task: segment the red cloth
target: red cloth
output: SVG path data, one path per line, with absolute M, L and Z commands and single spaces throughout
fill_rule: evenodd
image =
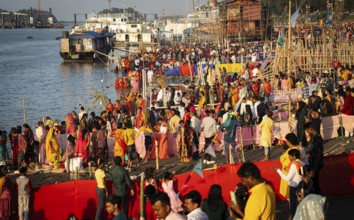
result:
M 180 74 L 183 75 L 189 75 L 193 74 L 194 67 L 191 65 L 183 64 L 185 65 L 181 65 L 180 68 Z
M 55 184 L 47 185 L 34 189 L 33 202 L 33 210 L 31 208 L 30 219 L 67 219 L 70 214 L 74 214 L 79 219 L 93 219 L 95 215 L 97 205 L 96 184 L 96 180 L 77 180 Z M 354 195 L 354 178 L 352 178 L 354 163 L 354 153 L 325 157 L 324 167 L 321 171 L 320 180 L 322 192 L 324 196 L 343 196 Z M 236 164 L 232 165 L 225 165 L 214 170 L 203 170 L 204 179 L 193 172 L 191 178 L 186 188 L 183 187 L 187 177 L 192 173 L 186 173 L 174 176 L 177 180 L 178 188 L 181 189 L 181 196 L 194 189 L 199 191 L 204 199 L 207 197 L 211 184 L 219 184 L 222 186 L 223 198 L 227 204 L 230 200 L 229 192 L 235 189 L 235 185 L 241 181 L 236 174 L 241 164 Z M 279 195 L 280 176 L 270 168 L 275 167 L 280 167 L 280 161 L 270 161 L 266 162 L 255 162 L 261 171 L 261 175 L 274 189 L 278 199 L 282 199 Z M 112 185 L 110 181 L 107 184 L 108 191 L 111 192 Z M 226 176 L 231 178 L 223 178 Z
M 345 98 L 343 108 L 341 109 L 341 113 L 348 115 L 353 115 L 354 99 L 354 97 L 350 95 L 352 94 L 347 94 Z
M 156 220 L 156 216 L 153 209 L 151 202 L 148 199 L 145 204 L 145 220 Z M 135 200 L 132 212 L 132 217 L 135 219 L 139 219 L 140 217 L 140 198 L 139 198 Z

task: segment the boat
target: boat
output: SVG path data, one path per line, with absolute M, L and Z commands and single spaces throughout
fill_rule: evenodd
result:
M 100 32 L 89 31 L 75 32 L 71 34 L 67 31 L 62 32 L 62 36 L 60 40 L 60 56 L 63 58 L 64 62 L 102 62 L 106 62 L 108 59 L 108 55 L 114 47 L 113 36 L 114 38 L 114 33 L 103 30 Z
M 154 34 L 151 29 L 150 25 L 145 21 L 138 19 L 134 17 L 129 13 L 124 12 L 122 13 L 95 13 L 89 14 L 88 18 L 84 26 L 84 30 L 98 31 L 106 27 L 108 31 L 116 33 L 114 38 L 116 45 L 116 49 L 127 51 L 138 52 L 141 46 L 145 47 L 146 49 L 150 50 L 156 45 L 154 41 Z

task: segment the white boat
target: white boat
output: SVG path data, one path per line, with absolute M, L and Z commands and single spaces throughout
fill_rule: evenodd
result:
M 154 45 L 155 41 L 154 33 L 152 32 L 148 23 L 138 20 L 133 18 L 130 13 L 93 13 L 89 15 L 84 27 L 85 30 L 94 31 L 99 31 L 106 27 L 109 32 L 114 32 L 115 36 L 116 48 L 121 49 L 134 48 L 134 47 L 138 48 L 142 46 L 146 47 L 150 47 Z

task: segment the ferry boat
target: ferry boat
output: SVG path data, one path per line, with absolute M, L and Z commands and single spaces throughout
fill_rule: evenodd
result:
M 136 18 L 130 13 L 122 12 L 124 13 L 94 13 L 90 14 L 84 26 L 85 30 L 95 31 L 100 30 L 103 28 L 107 28 L 108 31 L 116 33 L 114 38 L 116 45 L 117 49 L 127 50 L 128 47 L 130 50 L 139 49 L 140 46 L 144 46 L 145 48 L 149 49 L 155 45 L 154 34 L 150 27 L 146 21 L 145 22 L 140 18 Z
M 114 46 L 114 40 L 113 42 L 114 33 L 103 30 L 100 32 L 88 31 L 74 32 L 70 34 L 66 31 L 62 32 L 62 36 L 60 40 L 60 56 L 63 58 L 64 62 L 92 62 L 101 61 L 106 62 L 108 59 L 108 54 L 113 50 Z

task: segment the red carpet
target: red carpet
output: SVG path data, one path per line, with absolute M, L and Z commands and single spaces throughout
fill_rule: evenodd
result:
M 67 219 L 71 214 L 75 215 L 78 219 L 94 219 L 97 204 L 96 193 L 96 184 L 94 180 L 80 180 L 50 185 L 43 186 L 35 190 L 33 197 L 31 219 L 42 219 L 57 220 Z M 325 157 L 325 166 L 322 170 L 321 175 L 321 186 L 324 195 L 329 196 L 343 196 L 354 195 L 354 154 L 348 154 Z M 204 198 L 207 196 L 209 189 L 212 184 L 220 184 L 223 188 L 223 196 L 225 201 L 229 204 L 229 191 L 234 190 L 236 185 L 240 180 L 237 175 L 237 171 L 240 165 L 226 165 L 221 167 L 216 170 L 211 170 L 203 171 L 204 175 L 204 180 L 194 172 L 187 187 L 181 190 L 182 195 L 193 189 L 197 190 L 202 194 Z M 274 187 L 276 193 L 278 192 L 280 181 L 279 175 L 270 168 L 275 167 L 280 167 L 279 161 L 271 161 L 267 162 L 257 162 L 256 165 L 260 168 L 262 176 Z M 189 173 L 177 175 L 179 190 L 182 187 Z M 278 199 L 282 198 L 277 193 Z

